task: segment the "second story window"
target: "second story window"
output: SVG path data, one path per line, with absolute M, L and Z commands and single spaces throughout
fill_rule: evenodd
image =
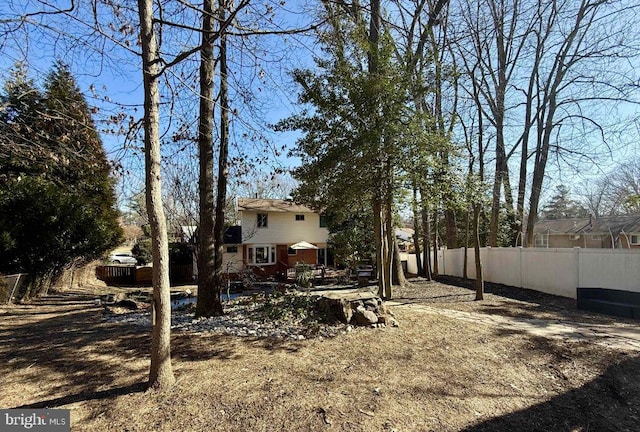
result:
M 258 213 L 257 216 L 257 227 L 260 228 L 267 228 L 268 224 L 268 214 L 264 213 Z
M 326 215 L 320 215 L 319 220 L 319 227 L 322 228 L 327 228 L 328 226 L 327 219 Z
M 304 221 L 305 219 L 305 215 L 303 214 L 296 214 L 295 216 L 295 220 L 298 221 Z

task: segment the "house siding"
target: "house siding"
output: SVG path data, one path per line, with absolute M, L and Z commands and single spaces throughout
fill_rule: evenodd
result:
M 263 209 L 240 209 L 239 217 L 242 228 L 242 246 L 240 251 L 244 265 L 252 268 L 258 276 L 271 276 L 285 273 L 287 268 L 294 267 L 297 263 L 318 264 L 318 250 L 313 249 L 305 250 L 297 250 L 295 255 L 288 255 L 288 247 L 298 242 L 305 241 L 314 245 L 321 249 L 327 248 L 328 228 L 320 228 L 320 215 L 309 210 L 303 211 L 300 206 L 292 205 L 290 212 L 288 203 L 279 202 L 277 210 Z M 249 262 L 248 249 L 257 245 L 268 245 L 275 248 L 275 263 L 263 264 L 253 264 Z M 267 213 L 267 227 L 258 227 L 258 215 Z M 301 217 L 296 215 L 305 215 Z
M 241 220 L 243 232 L 243 244 L 286 244 L 290 245 L 302 241 L 306 241 L 320 247 L 320 243 L 325 245 L 329 234 L 327 228 L 320 228 L 320 215 L 313 213 L 304 213 L 305 217 L 305 221 L 296 221 L 296 215 L 301 213 L 273 212 L 268 212 L 268 223 L 266 228 L 257 228 L 257 214 L 265 212 L 249 211 L 242 211 Z

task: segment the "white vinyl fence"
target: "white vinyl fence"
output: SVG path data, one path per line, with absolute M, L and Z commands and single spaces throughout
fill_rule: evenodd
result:
M 640 250 L 563 248 L 559 249 L 533 248 L 481 248 L 480 252 L 481 256 L 485 281 L 530 289 L 570 298 L 576 298 L 576 288 L 604 288 L 640 292 Z M 438 251 L 439 273 L 444 275 L 463 277 L 464 249 L 445 249 Z M 473 249 L 468 249 L 468 278 L 475 279 L 475 257 Z M 417 273 L 416 255 L 407 255 L 408 272 Z

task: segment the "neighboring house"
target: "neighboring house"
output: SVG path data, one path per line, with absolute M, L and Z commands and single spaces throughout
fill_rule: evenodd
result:
M 592 248 L 640 248 L 640 214 L 630 216 L 617 216 L 548 220 L 542 220 L 537 222 L 534 227 L 534 247 L 555 248 L 569 248 L 573 247 Z
M 285 274 L 287 269 L 294 267 L 298 262 L 314 265 L 333 265 L 333 258 L 327 247 L 328 231 L 325 218 L 307 207 L 297 204 L 290 200 L 270 199 L 237 199 L 238 218 L 242 229 L 242 244 L 231 250 L 227 249 L 226 260 L 238 261 L 240 257 L 246 267 L 254 268 L 258 273 L 268 276 L 278 274 Z
M 413 238 L 415 233 L 414 229 L 407 227 L 403 227 L 401 228 L 396 228 L 395 231 L 398 247 L 401 253 L 414 253 L 414 242 Z

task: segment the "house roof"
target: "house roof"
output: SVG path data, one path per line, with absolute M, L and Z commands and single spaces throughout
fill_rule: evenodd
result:
M 534 233 L 565 234 L 573 234 L 581 232 L 584 229 L 589 226 L 589 218 L 573 218 L 569 219 L 541 220 L 534 225 Z
M 409 242 L 413 241 L 413 236 L 415 232 L 412 228 L 408 228 L 404 227 L 406 228 L 396 228 L 395 232 L 396 238 L 400 240 L 405 242 Z
M 630 216 L 622 216 L 602 217 L 597 219 L 593 218 L 593 223 L 591 229 L 587 232 L 598 233 L 610 233 L 617 234 L 624 231 L 626 233 L 633 233 L 640 232 L 640 215 L 634 215 Z
M 290 200 L 276 199 L 256 199 L 238 198 L 238 211 L 246 211 L 279 212 L 302 213 L 315 213 L 313 210 L 303 205 L 297 204 Z
M 629 233 L 633 233 L 640 232 L 640 215 L 631 215 L 629 216 L 611 216 L 596 218 L 578 218 L 572 219 L 542 220 L 536 223 L 534 227 L 534 232 L 538 233 L 561 234 L 582 234 L 586 233 L 595 234 L 612 234 L 617 235 L 622 232 Z

